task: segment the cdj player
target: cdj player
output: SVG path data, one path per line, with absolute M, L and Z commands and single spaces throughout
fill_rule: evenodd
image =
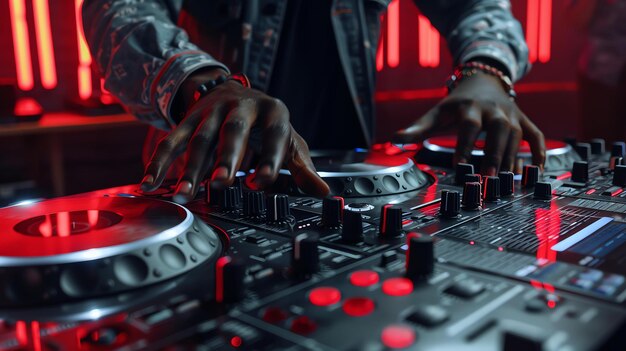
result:
M 530 164 L 528 146 L 522 145 L 515 171 L 486 177 L 476 173 L 474 164 L 461 164 L 450 170 L 453 142 L 449 137 L 428 139 L 423 145 L 378 144 L 370 151 L 315 153 L 316 168 L 334 193 L 323 200 L 302 195 L 284 170 L 272 190 L 264 192 L 248 189 L 242 172 L 232 186 L 218 191 L 206 185 L 195 200 L 183 207 L 170 201 L 174 189 L 167 186 L 147 195 L 131 185 L 0 209 L 0 350 L 383 350 L 401 349 L 422 350 L 530 351 L 625 350 L 626 337 L 626 146 L 617 142 L 607 151 L 603 140 L 574 144 L 550 141 L 545 172 Z M 482 154 L 480 142 L 471 162 L 479 164 Z

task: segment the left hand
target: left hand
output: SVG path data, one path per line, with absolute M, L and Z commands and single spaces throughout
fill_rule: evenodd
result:
M 458 136 L 454 159 L 455 164 L 460 162 L 467 163 L 471 158 L 471 153 L 474 148 L 474 143 L 482 130 L 486 130 L 485 153 L 481 167 L 481 173 L 485 175 L 497 175 L 499 170 L 513 171 L 514 164 L 521 139 L 528 141 L 532 154 L 533 164 L 543 167 L 546 157 L 544 135 L 508 96 L 497 78 L 482 72 L 478 72 L 474 75 L 461 81 L 451 93 L 423 116 L 406 129 L 397 131 L 394 137 L 394 142 L 401 143 L 411 143 L 421 141 L 430 133 L 452 127 L 458 128 Z

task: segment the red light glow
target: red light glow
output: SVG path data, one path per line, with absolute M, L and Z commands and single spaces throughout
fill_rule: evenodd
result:
M 393 349 L 405 348 L 411 346 L 415 342 L 416 336 L 415 331 L 411 327 L 402 325 L 392 325 L 383 329 L 381 336 L 382 343 L 387 347 Z
M 230 340 L 230 345 L 233 347 L 237 348 L 241 346 L 243 342 L 241 337 L 237 336 L 233 336 Z
M 309 300 L 312 304 L 317 306 L 324 307 L 336 304 L 341 300 L 341 294 L 339 290 L 333 287 L 319 287 L 310 291 L 309 296 Z
M 89 99 L 91 96 L 93 91 L 92 84 L 91 67 L 92 59 L 84 36 L 81 12 L 81 9 L 83 0 L 75 0 L 75 10 L 76 26 L 79 55 L 78 54 L 79 62 L 77 74 L 78 74 L 78 89 L 79 97 L 84 100 Z
M 54 89 L 57 85 L 57 76 L 52 36 L 51 31 L 48 0 L 33 0 L 33 5 L 38 54 L 41 79 L 42 86 L 46 89 Z
M 418 41 L 419 63 L 422 67 L 438 67 L 440 63 L 440 36 L 437 30 L 432 25 L 428 19 L 422 15 L 418 15 Z
M 552 0 L 541 0 L 540 6 L 539 23 L 539 36 L 538 59 L 540 62 L 545 63 L 549 61 L 551 57 L 551 43 L 552 11 Z
M 26 322 L 24 321 L 17 321 L 15 326 L 16 330 L 15 332 L 17 340 L 20 346 L 21 345 L 26 345 L 28 342 L 27 329 Z
M 70 235 L 71 231 L 71 225 L 70 216 L 69 212 L 60 212 L 58 213 L 57 214 L 57 228 L 58 236 L 61 237 L 67 237 Z
M 42 347 L 41 346 L 41 342 L 40 327 L 39 322 L 35 321 L 34 320 L 31 324 L 31 328 L 33 344 L 33 350 L 36 351 L 41 351 Z
M 387 16 L 387 63 L 389 67 L 394 68 L 398 66 L 400 61 L 400 0 L 394 0 L 388 5 Z
M 34 85 L 34 81 L 32 67 L 32 62 L 29 41 L 29 36 L 26 15 L 25 0 L 10 0 L 9 5 L 12 29 L 15 62 L 17 74 L 17 82 L 20 89 L 25 91 L 33 89 Z
M 404 278 L 391 278 L 384 281 L 383 284 L 382 289 L 384 293 L 390 296 L 402 296 L 410 294 L 413 290 L 414 286 L 413 287 L 413 283 L 410 279 Z
M 225 256 L 218 259 L 216 263 L 216 301 L 220 303 L 224 301 L 224 274 L 223 270 L 226 265 L 231 262 L 231 257 Z
M 362 287 L 366 287 L 374 285 L 379 282 L 379 275 L 377 272 L 370 270 L 359 270 L 361 271 L 356 271 L 350 274 L 349 279 L 350 283 L 355 286 Z
M 369 298 L 365 297 L 354 297 L 346 300 L 342 307 L 343 311 L 348 315 L 354 317 L 362 317 L 370 314 L 374 311 L 375 307 L 374 301 Z

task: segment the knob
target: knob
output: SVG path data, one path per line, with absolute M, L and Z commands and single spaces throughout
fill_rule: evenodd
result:
M 572 137 L 567 137 L 563 139 L 563 142 L 570 145 L 570 146 L 574 147 L 577 142 L 576 138 Z
M 455 182 L 459 185 L 464 184 L 465 180 L 465 175 L 468 174 L 474 174 L 474 166 L 471 164 L 463 163 L 459 163 L 456 165 Z
M 280 224 L 285 223 L 289 221 L 291 216 L 290 214 L 289 201 L 288 196 L 284 194 L 275 194 L 268 197 L 267 202 L 267 216 L 266 216 L 268 223 L 275 224 Z
M 591 151 L 591 153 L 595 155 L 601 155 L 605 153 L 605 140 L 601 138 L 595 138 L 590 141 Z
M 484 201 L 491 202 L 497 202 L 500 197 L 500 178 L 495 176 L 489 176 L 485 177 L 483 187 L 484 187 L 484 191 L 483 195 Z
M 456 191 L 441 190 L 440 215 L 451 218 L 459 215 L 461 203 L 460 198 L 460 194 Z
M 342 230 L 342 241 L 348 243 L 357 243 L 363 241 L 363 222 L 361 214 L 357 212 L 351 211 L 344 211 L 343 225 Z
M 292 264 L 291 266 L 294 274 L 301 278 L 307 278 L 319 271 L 319 255 L 318 248 L 319 238 L 317 234 L 305 232 L 299 234 L 294 237 L 292 245 Z
M 432 274 L 434 269 L 434 242 L 433 238 L 427 235 L 422 235 L 415 233 L 408 233 L 408 245 L 406 257 L 406 277 L 412 280 L 417 280 L 422 279 Z
M 323 203 L 321 220 L 321 224 L 324 228 L 331 229 L 338 229 L 341 227 L 344 204 L 344 198 L 336 196 L 334 197 L 328 197 L 323 199 Z
M 502 343 L 502 351 L 543 351 L 547 349 L 544 345 L 546 343 L 543 337 L 537 333 L 537 329 L 528 327 L 528 325 L 522 324 L 514 329 L 508 330 L 504 330 L 501 337 Z
M 481 202 L 481 184 L 477 182 L 467 182 L 464 187 L 462 201 L 462 207 L 466 209 L 476 209 L 480 208 Z
M 220 206 L 222 210 L 227 211 L 235 211 L 239 208 L 241 200 L 240 190 L 236 187 L 231 187 L 226 188 L 222 190 L 222 194 Z
M 514 173 L 512 172 L 501 172 L 497 175 L 500 179 L 500 195 L 503 196 L 509 196 L 513 195 L 514 191 Z
M 221 206 L 222 202 L 223 193 L 223 189 L 220 189 L 214 188 L 210 186 L 210 182 L 206 181 L 206 203 L 214 207 Z
M 251 218 L 262 218 L 265 214 L 266 208 L 264 192 L 262 191 L 250 191 L 245 194 L 243 201 L 243 211 L 245 216 Z
M 382 207 L 381 211 L 380 224 L 380 229 L 379 233 L 380 237 L 386 239 L 390 239 L 395 238 L 402 235 L 403 232 L 402 227 L 402 208 L 398 207 L 389 204 Z
M 537 182 L 535 185 L 534 193 L 534 197 L 535 199 L 544 200 L 551 200 L 552 196 L 552 187 L 551 183 L 545 182 Z
M 216 293 L 215 298 L 218 303 L 233 303 L 241 301 L 245 295 L 244 280 L 246 272 L 246 268 L 243 262 L 238 259 L 231 258 L 230 256 L 223 256 L 218 259 L 216 263 L 216 272 L 215 276 L 216 284 Z
M 575 150 L 584 162 L 590 160 L 591 154 L 591 145 L 588 143 L 577 143 L 575 147 Z
M 589 179 L 589 177 L 588 162 L 584 161 L 575 161 L 573 164 L 571 180 L 575 182 L 586 183 Z
M 614 142 L 613 144 L 612 142 L 611 155 L 613 157 L 625 157 L 626 155 L 626 143 L 624 142 Z
M 616 165 L 623 165 L 624 163 L 624 159 L 621 157 L 615 156 L 610 157 L 609 168 L 610 170 L 614 170 Z
M 539 167 L 534 165 L 525 165 L 523 169 L 522 176 L 522 186 L 525 188 L 531 187 L 535 185 L 535 183 L 537 183 L 539 179 Z
M 466 177 L 465 178 L 464 182 L 478 182 L 482 184 L 482 176 L 479 174 L 468 174 L 464 176 Z
M 614 171 L 613 180 L 612 184 L 615 186 L 626 187 L 626 165 L 616 165 Z

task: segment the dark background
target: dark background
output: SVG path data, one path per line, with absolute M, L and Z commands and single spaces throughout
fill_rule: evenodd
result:
M 436 49 L 436 43 L 420 47 L 419 38 L 425 38 L 428 32 L 418 19 L 419 14 L 411 0 L 394 0 L 390 10 L 392 14 L 384 18 L 382 35 L 383 43 L 380 49 L 378 91 L 376 97 L 378 104 L 378 122 L 377 140 L 386 141 L 395 129 L 405 126 L 435 104 L 444 94 L 442 86 L 451 71 L 452 64 L 444 42 L 440 39 L 440 50 Z M 565 0 L 512 0 L 514 13 L 522 24 L 527 34 L 537 32 L 538 41 L 529 36 L 534 64 L 533 71 L 517 85 L 519 105 L 539 126 L 549 138 L 559 139 L 576 134 L 576 58 L 582 42 L 581 34 L 568 27 L 562 15 Z M 53 53 L 58 84 L 49 90 L 42 87 L 36 33 L 34 5 L 43 0 L 1 0 L 0 7 L 0 79 L 16 79 L 16 66 L 9 3 L 20 2 L 25 5 L 29 47 L 31 52 L 34 87 L 28 90 L 18 90 L 18 97 L 32 97 L 42 105 L 45 111 L 62 111 L 70 109 L 74 102 L 80 101 L 78 88 L 79 38 L 77 34 L 76 7 L 82 0 L 48 0 Z M 129 127 L 99 130 L 94 132 L 62 134 L 65 160 L 67 194 L 139 181 L 142 174 L 140 154 L 146 127 L 140 125 Z M 37 136 L 25 137 L 0 137 L 0 198 L 17 200 L 19 196 L 14 192 L 15 184 L 24 184 L 33 189 L 32 194 L 46 196 L 50 195 L 50 182 L 46 173 L 50 166 L 45 159 L 36 157 L 45 148 Z M 86 101 L 100 101 L 100 77 L 93 71 L 90 75 L 92 91 Z M 426 46 L 431 48 L 431 55 L 440 56 L 439 62 L 424 63 L 430 56 L 425 51 Z M 541 57 L 536 58 L 539 44 L 543 47 Z M 399 59 L 394 59 L 394 52 L 399 52 Z M 397 51 L 393 49 L 395 43 L 400 44 Z M 397 12 L 399 23 L 394 18 Z

